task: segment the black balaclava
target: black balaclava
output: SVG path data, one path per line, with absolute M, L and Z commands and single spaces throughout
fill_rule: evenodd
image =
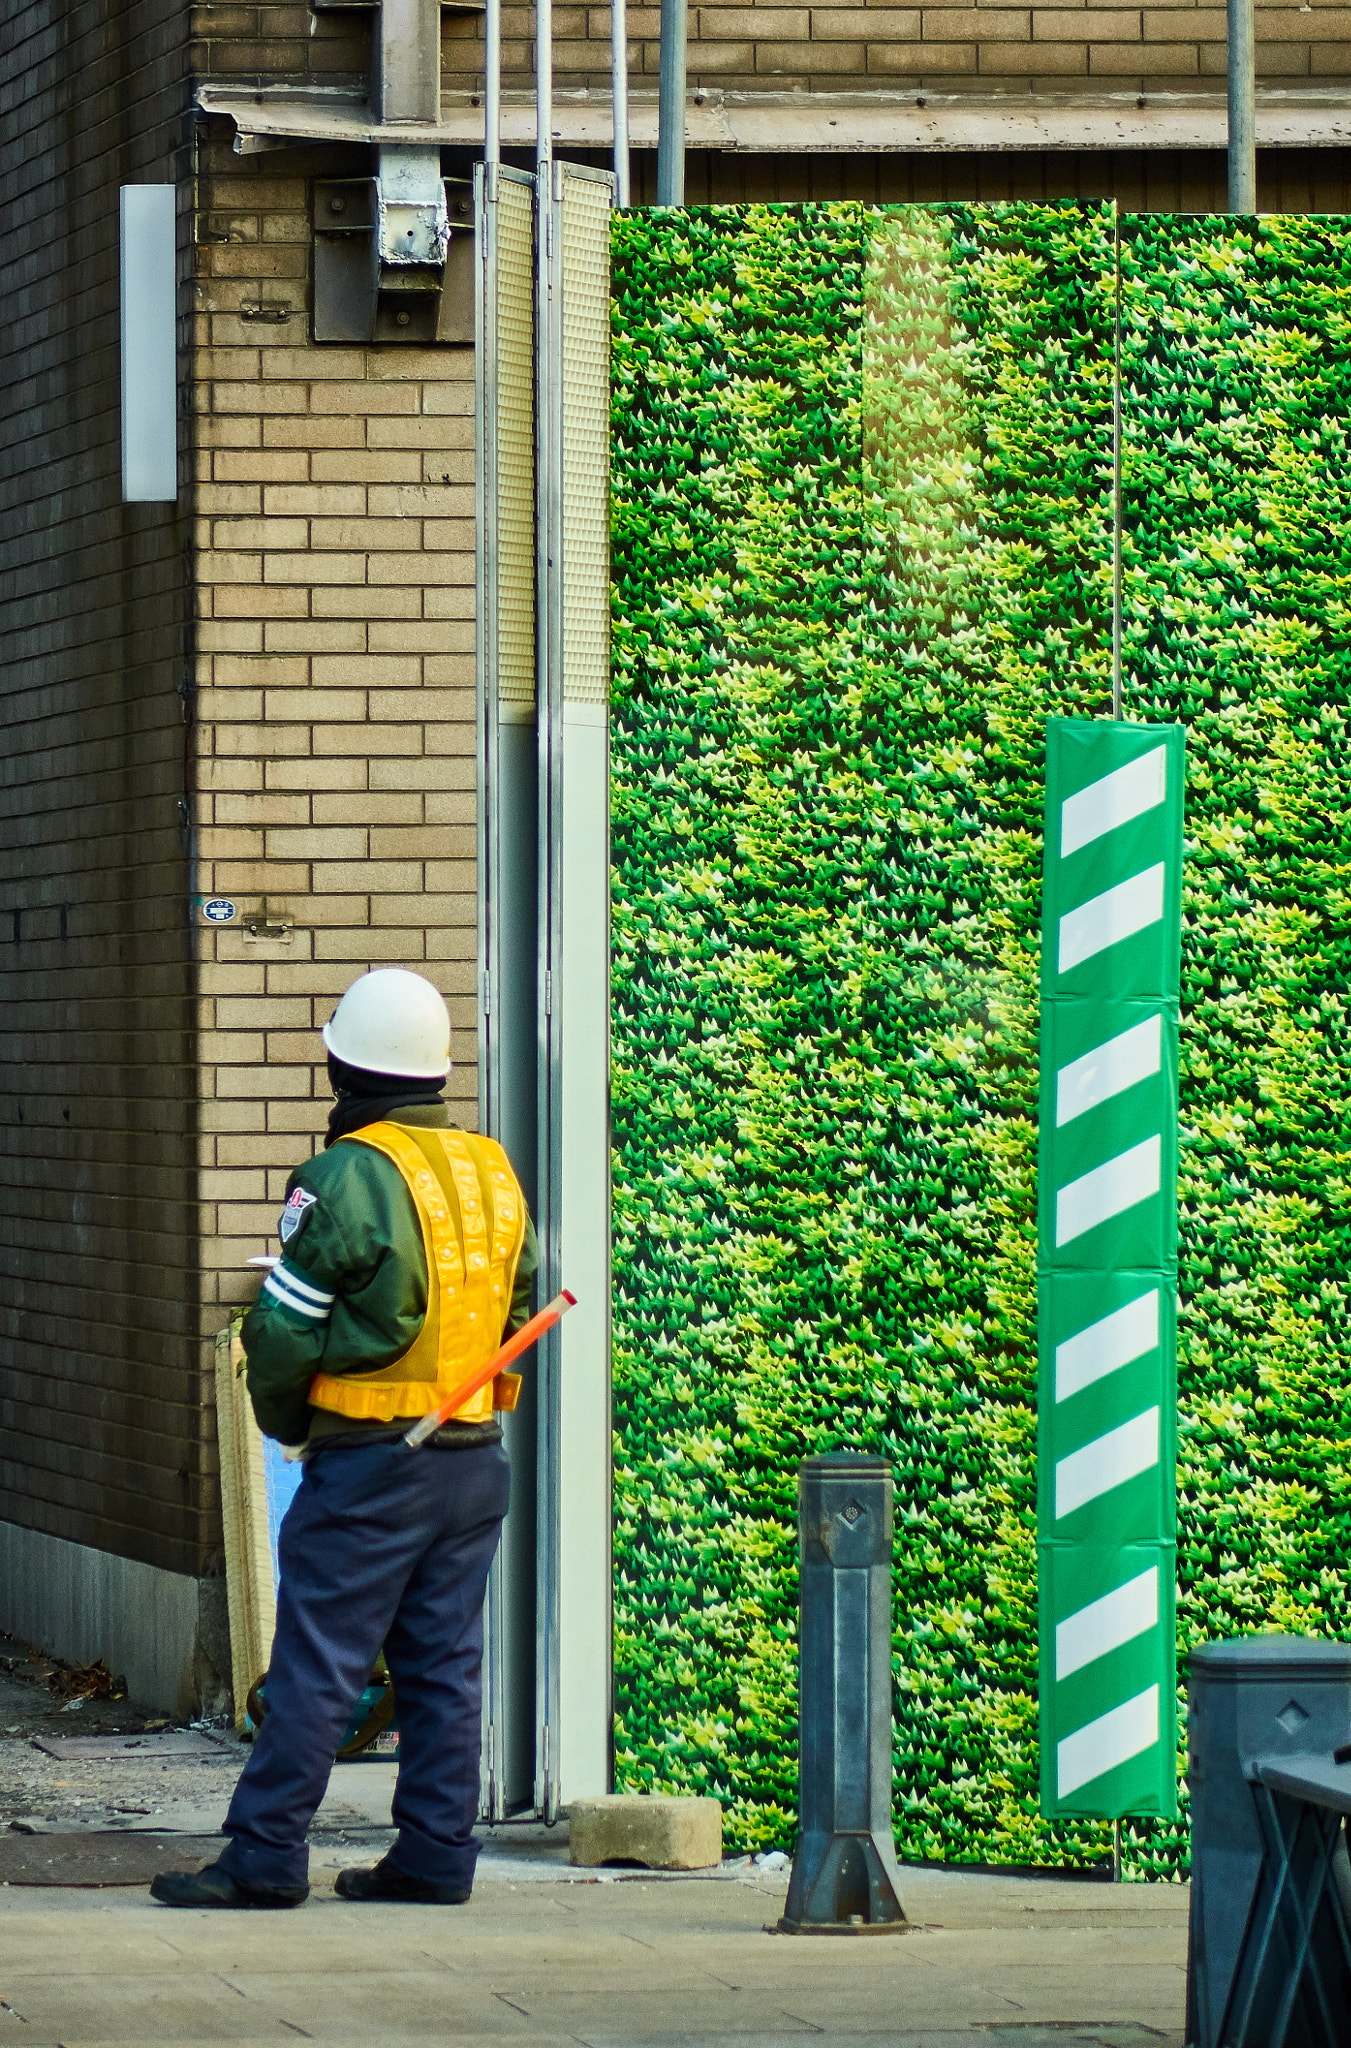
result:
M 442 1077 L 420 1078 L 377 1073 L 349 1065 L 330 1053 L 327 1062 L 329 1079 L 336 1099 L 329 1117 L 325 1147 L 344 1136 L 393 1114 L 398 1108 L 441 1103 L 446 1080 Z

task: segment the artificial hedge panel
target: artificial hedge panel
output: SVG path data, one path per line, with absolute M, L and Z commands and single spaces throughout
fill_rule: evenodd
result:
M 795 1783 L 795 1464 L 842 1444 L 887 1454 L 896 1473 L 896 1833 L 903 1853 L 963 1860 L 1095 1862 L 1107 1849 L 1105 1827 L 1045 1825 L 1036 1815 L 1033 1386 L 1036 961 L 1043 719 L 1110 709 L 1113 351 L 1119 286 L 1123 491 L 1123 691 L 1126 716 L 1185 721 L 1189 760 L 1182 1045 L 1179 1644 L 1266 1627 L 1351 1636 L 1347 1607 L 1348 893 L 1348 626 L 1351 614 L 1349 231 L 1328 220 L 1124 221 L 1091 207 L 869 211 L 851 207 L 625 215 L 616 224 L 614 830 L 616 1745 L 618 1783 L 716 1792 L 736 1845 L 791 1845 Z M 1184 1819 L 1126 1827 L 1127 1874 L 1168 1875 L 1186 1867 Z
M 795 1465 L 841 1443 L 887 1454 L 897 1474 L 897 1839 L 910 1855 L 1080 1862 L 1104 1852 L 1102 1828 L 1046 1828 L 1036 1814 L 1032 1415 L 1034 1054 L 1041 729 L 1047 710 L 1098 713 L 1110 702 L 1112 218 L 1101 208 L 905 209 L 889 217 L 843 206 L 626 216 L 616 226 L 614 525 L 616 1753 L 619 1783 L 716 1792 L 733 1842 L 754 1847 L 791 1840 L 795 1783 Z
M 864 235 L 857 209 L 625 216 L 615 230 L 615 761 L 612 810 L 617 866 L 614 937 L 615 1294 L 617 1783 L 719 1791 L 735 1838 L 758 1846 L 790 1838 L 795 1790 L 794 1466 L 803 1443 L 825 1442 L 859 1312 L 847 1112 L 858 1003 L 848 975 L 859 725 L 834 684 L 860 591 L 859 331 Z
M 1347 1271 L 1351 1245 L 1351 1041 L 1347 1005 L 1351 895 L 1351 352 L 1351 227 L 1339 220 L 1128 219 L 1122 226 L 1123 655 L 1128 715 L 1186 723 L 1188 783 L 1182 980 L 1179 1381 L 1179 1645 L 1271 1628 L 1307 1635 L 1351 1636 Z
M 933 213 L 913 208 L 875 222 L 866 335 L 866 481 L 884 550 L 878 578 L 869 746 L 877 771 L 879 853 L 870 923 L 874 1082 L 887 1127 L 875 1170 L 869 1323 L 894 1392 L 887 1439 L 897 1483 L 896 1613 L 898 1842 L 909 1854 L 1040 1863 L 1095 1861 L 1108 1846 L 1103 1828 L 1042 1822 L 1036 1785 L 1035 1348 L 1035 1187 L 1037 986 L 1044 722 L 1048 711 L 1095 716 L 1111 703 L 1113 247 L 1107 210 L 998 208 Z

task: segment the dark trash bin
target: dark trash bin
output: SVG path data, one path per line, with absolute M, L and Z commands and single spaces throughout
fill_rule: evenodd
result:
M 1351 1876 L 1343 1820 L 1351 1806 L 1351 1645 L 1272 1634 L 1206 1644 L 1188 1658 L 1192 1861 L 1186 2027 L 1187 2048 L 1351 2048 Z

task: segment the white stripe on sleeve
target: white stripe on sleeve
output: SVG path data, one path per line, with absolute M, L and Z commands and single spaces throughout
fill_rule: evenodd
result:
M 327 1320 L 331 1314 L 331 1308 L 314 1304 L 289 1291 L 278 1270 L 269 1274 L 263 1285 L 263 1292 L 271 1295 L 281 1303 L 291 1309 L 315 1320 Z
M 333 1292 L 320 1289 L 304 1278 L 283 1259 L 274 1270 L 293 1291 L 321 1305 L 331 1305 L 337 1297 Z

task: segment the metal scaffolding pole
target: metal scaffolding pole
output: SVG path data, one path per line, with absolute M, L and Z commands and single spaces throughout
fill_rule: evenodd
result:
M 1256 214 L 1257 207 L 1255 124 L 1254 0 L 1227 0 L 1228 52 L 1228 209 L 1231 214 Z
M 552 157 L 552 0 L 536 0 L 535 71 L 536 169 L 544 175 L 541 191 L 547 200 L 549 184 L 547 169 Z
M 616 206 L 626 207 L 630 204 L 630 172 L 627 73 L 627 33 L 626 0 L 611 0 L 611 53 L 613 132 L 613 162 L 616 184 Z
M 535 193 L 536 208 L 535 439 L 537 788 L 537 1149 L 536 1222 L 541 1250 L 540 1284 L 547 1295 L 559 1288 L 561 1155 L 558 1021 L 554 1014 L 553 986 L 560 939 L 561 888 L 559 831 L 561 756 L 557 730 L 561 713 L 561 419 L 558 268 L 552 140 L 552 0 L 536 0 L 535 98 L 537 139 Z M 557 1395 L 561 1351 L 554 1331 L 541 1347 L 537 1361 L 536 1806 L 548 1824 L 557 1819 L 560 1669 L 558 1560 L 560 1548 Z
M 487 170 L 490 200 L 496 201 L 496 174 L 501 158 L 501 126 L 500 105 L 501 83 L 501 0 L 486 0 L 484 26 L 484 90 L 485 124 L 484 161 Z
M 685 148 L 687 8 L 685 0 L 661 0 L 657 205 L 664 207 L 682 207 L 685 201 Z

